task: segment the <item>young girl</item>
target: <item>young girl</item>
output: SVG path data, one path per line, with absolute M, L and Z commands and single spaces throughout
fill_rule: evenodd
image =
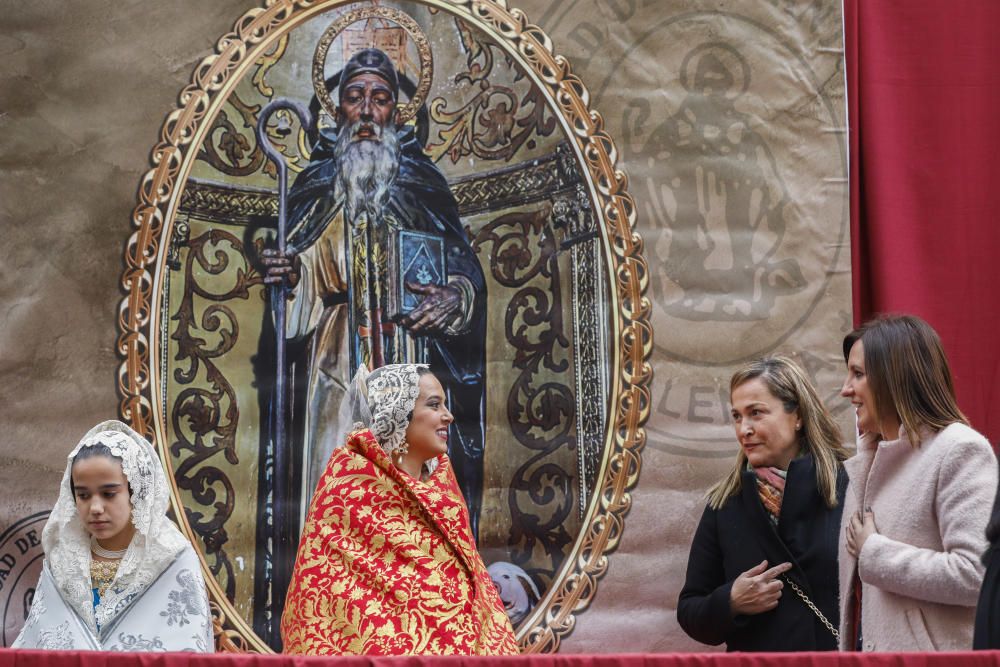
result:
M 166 516 L 169 499 L 167 482 L 156 453 L 150 443 L 120 421 L 107 421 L 91 429 L 70 453 L 57 501 L 41 536 L 46 557 L 27 620 L 12 647 L 77 650 L 154 651 L 213 651 L 213 632 L 206 591 L 198 559 L 190 544 Z

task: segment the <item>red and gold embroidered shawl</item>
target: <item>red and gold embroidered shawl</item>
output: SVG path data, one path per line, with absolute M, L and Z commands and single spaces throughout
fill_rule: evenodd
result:
M 281 631 L 285 653 L 337 655 L 365 654 L 382 655 L 419 654 L 509 655 L 518 653 L 513 630 L 473 540 L 466 506 L 447 456 L 441 456 L 436 471 L 425 481 L 418 481 L 396 468 L 368 429 L 350 434 L 346 446 L 335 451 L 318 485 L 308 513 L 281 622 Z

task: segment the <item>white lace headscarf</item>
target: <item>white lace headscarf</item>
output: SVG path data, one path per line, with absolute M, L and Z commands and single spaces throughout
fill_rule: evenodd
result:
M 420 369 L 428 369 L 426 364 L 393 364 L 380 367 L 369 373 L 365 367 L 360 367 L 345 396 L 340 411 L 340 423 L 369 428 L 383 449 L 391 456 L 403 443 L 411 414 L 419 394 Z
M 57 501 L 42 532 L 42 542 L 49 568 L 64 599 L 96 631 L 98 626 L 104 627 L 153 583 L 189 543 L 166 515 L 169 502 L 169 487 L 156 451 L 148 441 L 122 422 L 111 420 L 99 424 L 90 430 L 69 454 Z M 81 449 L 103 444 L 119 459 L 131 490 L 132 521 L 136 531 L 119 566 L 113 583 L 100 601 L 95 614 L 90 574 L 91 538 L 79 516 L 70 483 L 73 459 Z

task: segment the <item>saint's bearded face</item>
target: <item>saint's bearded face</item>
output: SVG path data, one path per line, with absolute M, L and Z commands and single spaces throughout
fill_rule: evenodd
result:
M 352 224 L 360 213 L 365 212 L 369 218 L 377 219 L 388 199 L 389 192 L 399 168 L 399 148 L 395 126 L 395 95 L 387 82 L 377 74 L 365 72 L 350 79 L 342 89 L 337 119 L 340 130 L 335 151 L 339 167 L 336 186 L 338 193 L 344 197 L 345 217 Z
M 335 185 L 337 194 L 344 198 L 345 218 L 352 224 L 363 211 L 371 219 L 377 219 L 388 200 L 390 191 L 399 169 L 400 149 L 396 129 L 392 123 L 382 126 L 359 119 L 349 125 L 341 126 L 334 152 L 339 166 Z

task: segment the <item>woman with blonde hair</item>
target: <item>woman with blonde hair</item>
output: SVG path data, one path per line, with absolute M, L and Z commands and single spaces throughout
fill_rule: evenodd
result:
M 874 651 L 968 650 L 972 647 L 974 610 L 984 570 L 980 557 L 988 545 L 984 536 L 997 483 L 997 461 L 987 440 L 971 428 L 957 405 L 950 370 L 938 335 L 925 321 L 912 315 L 877 318 L 846 336 L 843 347 L 848 373 L 841 393 L 855 406 L 859 431 L 858 454 L 845 465 L 851 481 L 845 502 L 840 557 L 841 648 Z
M 708 492 L 708 503 L 692 542 L 685 584 L 679 596 L 677 615 L 681 626 L 692 638 L 710 645 L 726 643 L 728 651 L 799 651 L 834 650 L 837 645 L 837 543 L 846 478 L 841 462 L 847 457 L 838 428 L 800 366 L 786 357 L 769 357 L 749 363 L 731 376 L 730 393 L 735 431 L 739 446 L 732 471 Z

